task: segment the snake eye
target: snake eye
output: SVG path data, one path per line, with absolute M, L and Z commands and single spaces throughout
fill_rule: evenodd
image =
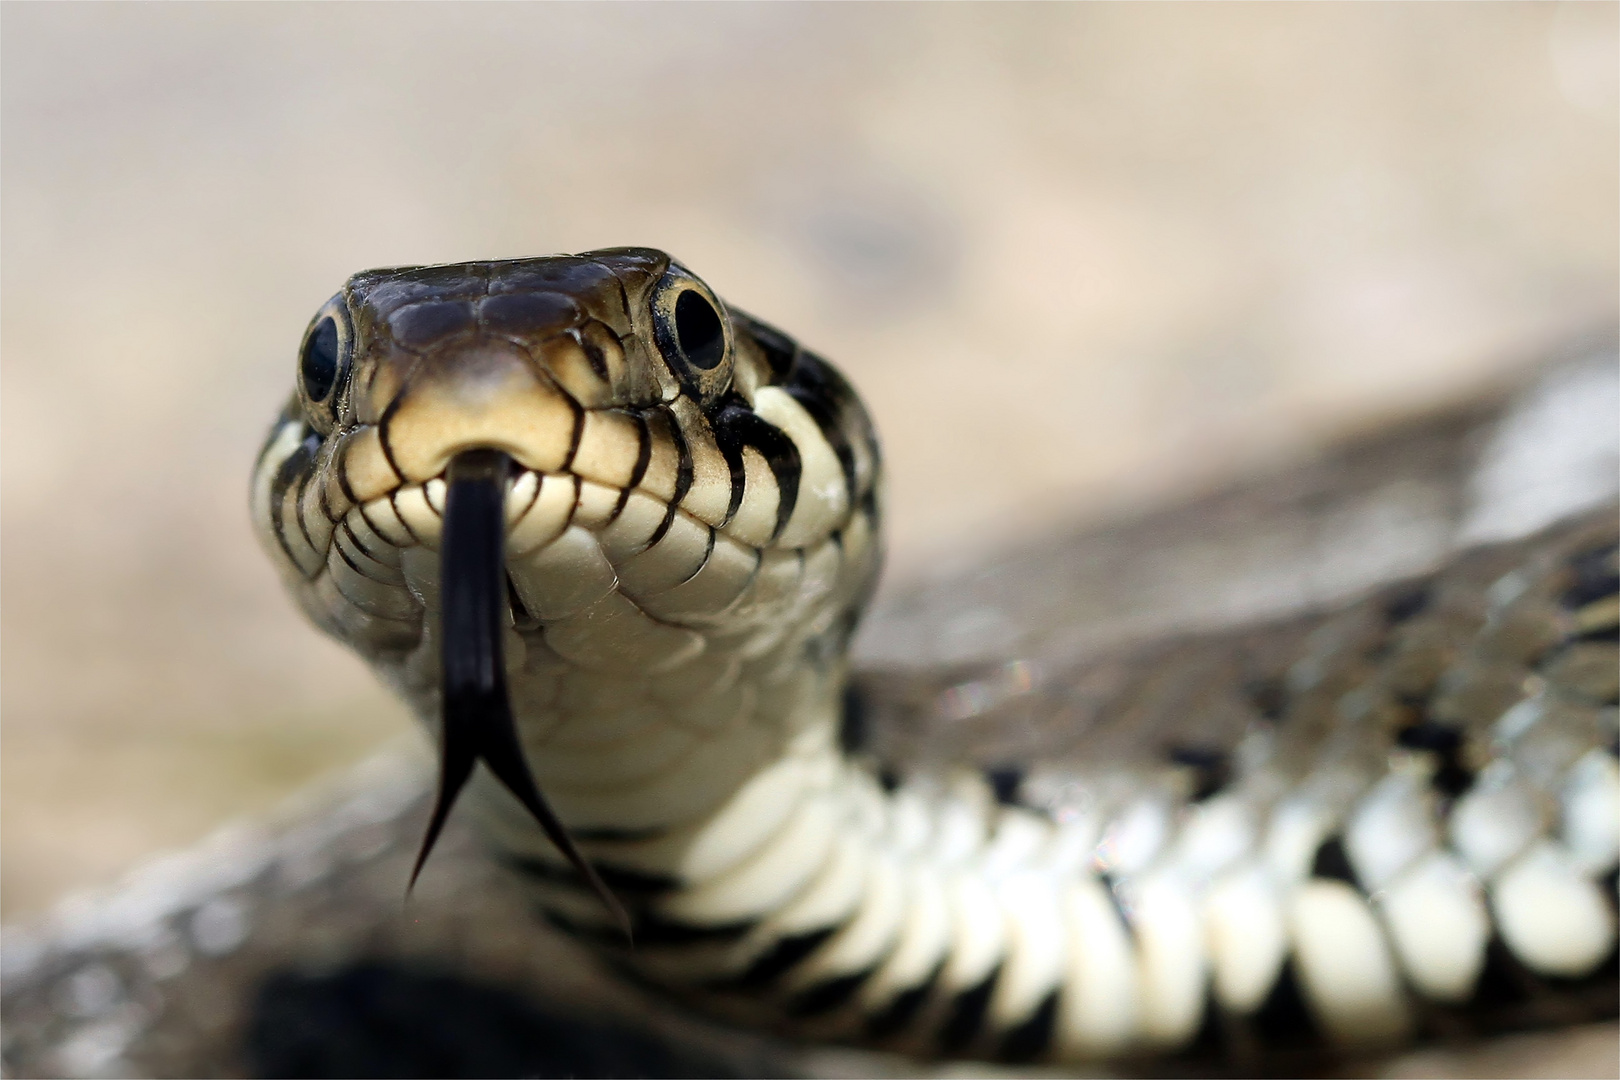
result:
M 730 385 L 731 329 L 723 308 L 706 285 L 679 265 L 672 263 L 653 295 L 652 308 L 655 336 L 659 349 L 670 369 L 702 399 L 711 400 L 724 392 Z
M 307 395 L 314 401 L 323 401 L 329 396 L 338 372 L 338 333 L 335 321 L 330 315 L 318 321 L 305 343 L 300 365 L 300 373 Z
M 681 292 L 675 304 L 674 335 L 677 346 L 690 364 L 704 370 L 712 370 L 722 361 L 725 351 L 724 328 L 718 312 L 699 292 L 690 289 Z
M 313 426 L 324 434 L 335 425 L 337 417 L 337 401 L 342 382 L 347 372 L 350 343 L 346 309 L 341 297 L 334 297 L 317 314 L 306 331 L 299 353 L 298 388 L 306 415 Z

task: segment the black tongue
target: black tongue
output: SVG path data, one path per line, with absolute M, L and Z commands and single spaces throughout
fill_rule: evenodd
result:
M 441 548 L 442 660 L 442 730 L 441 771 L 435 803 L 407 891 L 413 887 L 455 801 L 480 759 L 527 809 L 553 843 L 600 897 L 628 938 L 631 929 L 627 913 L 577 847 L 540 792 L 525 761 L 518 738 L 505 679 L 501 636 L 508 621 L 504 559 L 504 507 L 508 457 L 496 451 L 479 450 L 460 453 L 450 464 Z

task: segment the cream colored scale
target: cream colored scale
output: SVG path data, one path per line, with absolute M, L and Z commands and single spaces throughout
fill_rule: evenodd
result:
M 1243 766 L 1218 796 L 1195 804 L 1156 771 L 1096 764 L 1093 797 L 1079 810 L 1038 798 L 1039 769 L 1026 780 L 1024 806 L 1000 803 L 976 770 L 917 772 L 892 791 L 840 747 L 847 640 L 879 566 L 877 449 L 859 402 L 835 372 L 764 325 L 726 310 L 703 283 L 658 251 L 627 249 L 578 256 L 358 274 L 314 321 L 300 356 L 300 391 L 271 436 L 254 477 L 254 517 L 267 548 L 310 617 L 361 653 L 433 729 L 439 724 L 445 468 L 458 453 L 491 448 L 508 456 L 504 665 L 527 769 L 584 852 L 620 889 L 641 937 L 632 950 L 614 941 L 613 922 L 518 803 L 480 769 L 471 802 L 496 847 L 529 863 L 545 906 L 652 976 L 743 1019 L 914 1050 L 1080 1059 L 1179 1050 L 1197 1035 L 1211 997 L 1229 1017 L 1256 1017 L 1287 978 L 1328 1040 L 1351 1044 L 1402 1039 L 1416 1030 L 1419 1001 L 1465 1005 L 1475 992 L 1493 934 L 1535 974 L 1588 976 L 1614 948 L 1615 911 L 1597 882 L 1615 868 L 1620 785 L 1612 752 L 1613 708 L 1599 657 L 1569 673 L 1569 649 L 1612 649 L 1613 591 L 1561 607 L 1574 563 L 1613 538 L 1603 523 L 1570 533 L 1492 592 L 1492 606 L 1448 645 L 1450 669 L 1422 674 L 1424 639 L 1394 637 L 1382 667 L 1357 660 L 1357 686 L 1330 685 L 1350 654 L 1326 631 L 1288 673 L 1291 710 L 1327 716 L 1308 739 L 1256 728 L 1233 755 Z M 1455 801 L 1436 798 L 1432 754 L 1387 754 L 1348 690 L 1375 704 L 1420 686 L 1439 701 L 1478 672 L 1519 672 L 1521 691 L 1485 738 L 1492 757 Z M 1514 653 L 1490 628 L 1517 620 L 1537 642 Z M 1324 877 L 1316 863 L 1330 841 L 1353 873 Z

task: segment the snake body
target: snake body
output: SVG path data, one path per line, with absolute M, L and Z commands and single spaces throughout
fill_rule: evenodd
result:
M 742 1022 L 917 1052 L 1067 1061 L 1180 1052 L 1196 1042 L 1383 1044 L 1485 1013 L 1510 982 L 1524 994 L 1613 977 L 1620 798 L 1616 751 L 1616 529 L 1612 509 L 1555 528 L 1531 544 L 1501 547 L 1246 647 L 1238 680 L 1200 680 L 1168 661 L 1047 699 L 1027 666 L 904 681 L 850 680 L 845 651 L 880 568 L 880 456 L 870 420 L 844 377 L 784 334 L 724 304 L 680 263 L 649 249 L 358 273 L 314 318 L 299 354 L 299 388 L 272 429 L 254 473 L 253 520 L 296 600 L 316 624 L 357 651 L 413 708 L 443 748 L 439 823 L 462 784 L 494 848 L 530 879 L 542 909 L 643 978 Z M 948 760 L 943 742 L 896 756 L 860 733 L 863 718 L 941 713 L 1027 723 L 1030 708 L 1087 716 L 1066 738 L 1025 759 Z M 476 533 L 494 545 L 483 562 L 457 554 Z

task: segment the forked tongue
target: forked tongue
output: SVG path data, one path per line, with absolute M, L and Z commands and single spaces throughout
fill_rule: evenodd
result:
M 450 462 L 441 547 L 442 737 L 440 778 L 435 802 L 407 890 L 413 887 L 457 797 L 480 759 L 528 811 L 553 843 L 598 895 L 628 938 L 631 926 L 627 913 L 577 847 L 540 792 L 523 757 L 506 684 L 502 645 L 508 615 L 504 552 L 505 533 L 504 506 L 509 459 L 498 451 L 477 450 L 460 453 Z

